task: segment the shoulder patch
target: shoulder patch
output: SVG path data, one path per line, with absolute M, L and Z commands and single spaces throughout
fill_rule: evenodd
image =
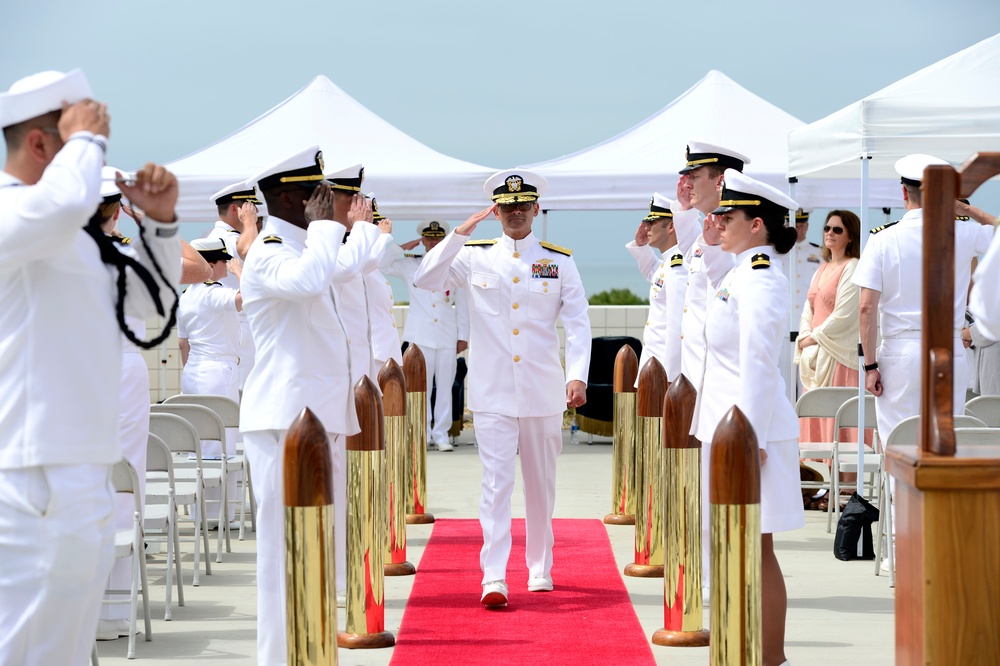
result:
M 132 238 L 128 237 L 120 236 L 111 236 L 112 241 L 118 244 L 123 245 L 128 245 L 132 243 Z
M 404 253 L 404 257 L 421 259 L 425 256 L 421 254 L 409 253 Z
M 554 252 L 568 256 L 571 256 L 573 250 L 545 241 L 539 241 L 539 245 L 544 248 Z
M 683 266 L 683 254 L 677 253 L 670 257 L 669 264 L 670 268 L 671 267 Z
M 875 234 L 880 232 L 897 224 L 899 221 L 897 220 L 875 228 L 871 229 L 870 234 Z
M 497 239 L 486 239 L 482 240 L 472 240 L 465 242 L 465 246 L 490 246 L 494 245 L 498 242 Z
M 769 268 L 771 264 L 769 256 L 763 253 L 759 253 L 752 256 L 751 261 L 751 268 L 755 270 Z
M 209 280 L 204 282 L 205 285 L 210 286 L 217 285 L 221 285 L 221 282 L 213 281 L 214 280 Z
M 262 242 L 266 244 L 273 243 L 277 243 L 279 244 L 283 242 L 279 236 L 274 235 L 270 235 L 265 237 Z

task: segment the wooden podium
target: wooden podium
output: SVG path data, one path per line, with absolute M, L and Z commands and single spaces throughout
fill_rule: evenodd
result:
M 887 452 L 887 469 L 896 479 L 896 665 L 949 664 L 1000 664 L 1000 445 L 957 450 L 953 425 L 952 375 L 954 287 L 952 271 L 941 268 L 954 265 L 954 199 L 969 196 L 984 181 L 1000 172 L 1000 153 L 980 153 L 956 170 L 949 165 L 927 167 L 923 182 L 924 251 L 921 427 L 919 445 L 894 447 Z

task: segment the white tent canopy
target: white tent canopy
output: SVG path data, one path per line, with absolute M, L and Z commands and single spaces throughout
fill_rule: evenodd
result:
M 925 68 L 827 117 L 792 132 L 789 137 L 789 175 L 805 179 L 831 179 L 860 178 L 862 157 L 869 157 L 871 205 L 884 205 L 883 196 L 888 195 L 890 204 L 898 206 L 900 197 L 897 177 L 892 166 L 898 158 L 913 153 L 929 153 L 958 165 L 975 152 L 1000 150 L 1000 35 L 996 35 Z M 888 192 L 883 191 L 879 179 L 890 186 Z M 818 185 L 801 179 L 800 185 Z
M 729 147 L 748 156 L 752 161 L 746 168 L 747 174 L 783 190 L 787 189 L 787 133 L 805 124 L 742 87 L 719 71 L 712 70 L 692 87 L 650 118 L 623 133 L 582 151 L 525 167 L 542 174 L 549 180 L 549 188 L 542 200 L 544 208 L 554 210 L 632 210 L 646 207 L 653 192 L 659 192 L 672 198 L 675 193 L 679 169 L 684 166 L 685 147 L 690 140 L 701 140 Z M 801 201 L 810 208 L 811 202 Z
M 441 154 L 419 142 L 382 119 L 352 98 L 324 76 L 317 76 L 307 86 L 231 135 L 197 152 L 166 165 L 180 180 L 180 199 L 177 206 L 178 216 L 185 221 L 211 221 L 217 219 L 216 207 L 209 201 L 210 196 L 225 186 L 246 178 L 298 150 L 317 143 L 323 151 L 326 167 L 331 170 L 361 162 L 365 167 L 364 191 L 375 191 L 381 213 L 399 219 L 419 219 L 429 217 L 462 219 L 487 204 L 482 188 L 484 182 L 495 170 Z

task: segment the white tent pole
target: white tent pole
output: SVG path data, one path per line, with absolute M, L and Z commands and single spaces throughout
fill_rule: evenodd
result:
M 165 343 L 160 345 L 161 354 L 159 372 L 159 386 L 160 402 L 164 401 L 167 397 L 166 374 L 168 359 L 166 345 Z M 166 323 L 165 319 L 161 317 L 160 320 L 161 331 Z
M 864 357 L 861 345 L 859 343 L 859 369 L 858 434 L 857 483 L 857 492 L 859 496 L 863 496 L 864 480 L 864 467 L 865 399 L 866 395 L 864 361 Z M 870 156 L 864 155 L 861 160 L 861 245 L 862 252 L 866 243 L 868 233 L 869 197 L 869 180 Z M 884 438 L 888 433 L 879 433 Z M 833 499 L 839 502 L 839 497 Z M 833 473 L 840 473 L 836 469 Z
M 542 209 L 542 240 L 547 242 L 547 232 L 548 218 L 547 220 L 548 213 L 548 209 Z
M 789 330 L 788 338 L 790 342 L 787 351 L 789 358 L 789 376 L 786 377 L 788 394 L 792 404 L 797 402 L 797 386 L 796 367 L 794 363 L 795 349 L 797 343 L 792 333 L 798 329 L 799 322 L 795 320 L 797 279 L 793 277 L 796 269 L 798 243 L 796 242 L 789 256 L 787 270 L 789 289 Z M 788 180 L 788 187 L 789 197 L 795 201 L 795 186 L 797 182 L 797 178 L 791 176 Z M 791 226 L 795 229 L 796 210 L 789 210 L 789 219 Z

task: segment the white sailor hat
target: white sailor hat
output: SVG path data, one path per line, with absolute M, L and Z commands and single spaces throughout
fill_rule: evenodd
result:
M 324 166 L 322 152 L 317 144 L 296 152 L 296 153 L 276 163 L 249 179 L 243 184 L 246 189 L 251 189 L 256 185 L 262 192 L 284 184 L 293 184 L 308 188 L 314 188 L 324 181 Z
M 897 160 L 895 164 L 895 169 L 900 178 L 902 184 L 920 187 L 924 174 L 925 168 L 930 165 L 946 165 L 949 163 L 939 158 L 925 154 L 911 154 Z
M 712 213 L 717 215 L 726 213 L 734 209 L 743 209 L 754 216 L 765 218 L 772 218 L 780 221 L 788 211 L 799 208 L 798 203 L 779 190 L 765 183 L 756 180 L 734 169 L 727 169 L 724 174 L 724 179 L 720 205 Z
M 227 252 L 224 240 L 220 238 L 198 238 L 190 242 L 191 247 L 200 253 L 205 260 L 210 263 L 217 261 L 227 261 L 233 257 Z
M 100 195 L 106 202 L 111 199 L 120 200 L 122 196 L 121 191 L 117 185 L 119 170 L 113 167 L 107 166 L 103 166 L 101 173 L 101 178 Z
M 417 225 L 417 232 L 421 237 L 436 238 L 440 238 L 446 236 L 450 229 L 448 222 L 433 220 L 419 222 Z
M 55 71 L 46 71 L 23 78 L 13 83 L 8 91 L 0 94 L 0 128 L 5 128 L 62 108 L 63 102 L 74 104 L 92 96 L 91 88 L 82 70 L 75 69 L 67 73 Z
M 673 219 L 673 214 L 671 211 L 672 200 L 658 193 L 654 193 L 650 201 L 649 212 L 642 221 L 645 222 L 655 222 L 662 219 Z
M 523 169 L 513 169 L 498 172 L 489 177 L 484 185 L 484 192 L 495 202 L 501 204 L 524 202 L 534 202 L 544 193 L 548 184 L 546 179 L 540 175 Z
M 353 193 L 360 193 L 362 184 L 364 180 L 364 167 L 360 164 L 356 164 L 330 173 L 326 174 L 326 178 L 330 183 L 331 187 L 336 190 L 347 191 Z
M 726 169 L 732 169 L 742 172 L 745 165 L 750 163 L 750 159 L 744 155 L 728 148 L 701 141 L 689 141 L 686 147 L 686 165 L 678 172 L 683 175 L 703 166 L 714 165 Z
M 230 185 L 212 195 L 210 199 L 216 206 L 226 205 L 232 203 L 241 204 L 248 201 L 259 206 L 263 203 L 258 197 L 256 189 L 253 185 L 249 186 L 246 182 L 242 181 Z

